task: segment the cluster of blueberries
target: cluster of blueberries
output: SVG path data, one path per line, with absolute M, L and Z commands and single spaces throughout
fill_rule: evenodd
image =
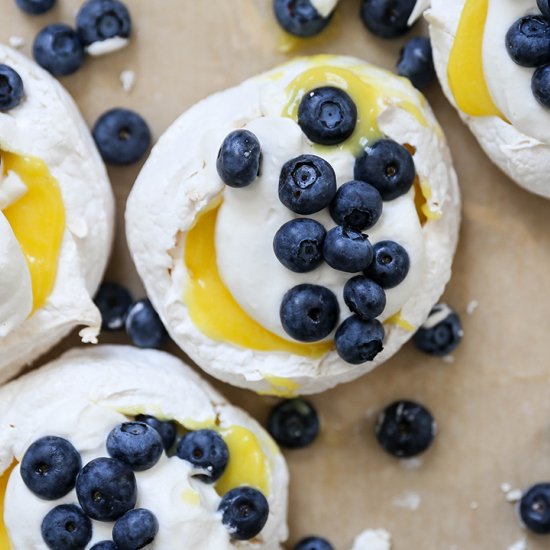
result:
M 523 67 L 536 68 L 533 74 L 531 84 L 532 91 L 537 101 L 545 107 L 550 108 L 550 0 L 537 0 L 537 5 L 542 15 L 529 15 L 516 20 L 506 34 L 506 45 L 508 53 L 514 62 Z
M 312 271 L 324 261 L 334 269 L 355 274 L 345 285 L 344 298 L 352 313 L 337 329 L 334 342 L 339 355 L 348 363 L 357 364 L 372 360 L 381 351 L 384 332 L 382 324 L 376 319 L 384 310 L 386 303 L 385 290 L 396 287 L 406 278 L 410 267 L 409 255 L 401 245 L 393 241 L 382 241 L 372 245 L 363 231 L 373 227 L 382 215 L 383 201 L 391 201 L 408 192 L 413 185 L 416 175 L 413 157 L 406 148 L 390 139 L 382 139 L 368 145 L 355 161 L 354 179 L 337 188 L 335 172 L 327 161 L 316 155 L 301 155 L 288 161 L 281 170 L 278 194 L 282 203 L 295 214 L 307 216 L 328 208 L 336 226 L 328 231 L 319 223 L 311 218 L 299 217 L 284 224 L 276 233 L 273 244 L 275 254 L 281 263 L 290 270 L 301 273 Z M 356 130 L 357 108 L 351 97 L 342 89 L 328 86 L 314 89 L 305 94 L 298 108 L 298 123 L 305 134 L 313 143 L 330 146 L 342 143 Z M 291 337 L 302 342 L 321 341 L 335 329 L 340 317 L 338 301 L 332 290 L 318 285 L 302 284 L 290 289 L 283 298 L 280 313 L 282 326 Z M 221 146 L 217 161 L 218 173 L 226 185 L 239 188 L 250 185 L 258 175 L 262 158 L 260 142 L 252 132 L 240 129 L 229 134 Z
M 152 511 L 136 507 L 138 490 L 135 472 L 145 471 L 155 466 L 164 451 L 169 452 L 176 442 L 177 430 L 174 422 L 161 421 L 151 416 L 139 415 L 136 420 L 118 425 L 107 435 L 106 446 L 109 456 L 92 460 L 83 467 L 80 454 L 68 440 L 55 436 L 45 436 L 32 443 L 23 457 L 20 471 L 24 483 L 33 494 L 44 500 L 56 500 L 64 497 L 75 488 L 78 504 L 64 504 L 54 507 L 43 519 L 41 530 L 44 541 L 51 550 L 84 550 L 92 538 L 92 521 L 113 522 L 112 541 L 103 541 L 94 545 L 92 550 L 136 550 L 152 543 L 159 530 L 159 523 Z M 243 486 L 230 491 L 223 496 L 218 509 L 232 538 L 238 540 L 247 540 L 256 536 L 263 528 L 268 518 L 269 506 L 263 494 L 254 488 Z M 212 484 L 221 477 L 230 459 L 228 447 L 220 435 L 212 430 L 200 430 L 186 433 L 177 443 L 176 456 L 192 464 L 195 477 L 206 483 Z

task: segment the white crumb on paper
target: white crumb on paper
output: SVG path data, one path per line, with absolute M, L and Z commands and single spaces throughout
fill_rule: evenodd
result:
M 505 494 L 512 490 L 512 488 L 511 484 L 507 482 L 503 482 L 500 486 L 500 490 Z
M 126 38 L 116 36 L 114 37 L 97 41 L 87 46 L 86 51 L 90 56 L 96 57 L 106 55 L 112 53 L 121 49 L 127 46 L 130 41 Z
M 137 76 L 135 72 L 131 70 L 124 70 L 120 75 L 120 81 L 122 85 L 123 90 L 127 93 L 131 93 L 135 86 L 136 82 Z
M 509 546 L 507 550 L 527 550 L 527 543 L 525 538 L 521 539 L 520 539 L 511 545 Z
M 448 364 L 453 364 L 455 361 L 455 357 L 452 355 L 447 355 L 442 357 L 443 362 L 447 363 Z
M 9 37 L 8 42 L 10 46 L 11 47 L 15 49 L 20 49 L 24 47 L 26 43 L 25 39 L 23 37 L 19 36 L 13 36 Z
M 392 543 L 391 542 L 391 536 L 385 529 L 369 529 L 364 531 L 355 538 L 351 550 L 391 550 Z
M 477 510 L 479 507 L 479 503 L 476 501 L 471 501 L 470 504 L 470 509 L 475 510 Z
M 467 315 L 471 315 L 476 311 L 479 306 L 479 302 L 477 300 L 473 299 L 467 304 L 466 311 Z
M 393 506 L 401 508 L 405 508 L 415 512 L 419 507 L 421 502 L 421 498 L 419 494 L 414 492 L 406 492 L 394 498 L 392 502 Z
M 422 459 L 418 457 L 413 457 L 415 458 L 402 459 L 399 461 L 402 468 L 406 470 L 416 470 L 420 468 L 423 464 L 423 460 Z
M 514 489 L 509 491 L 506 495 L 506 500 L 509 502 L 514 503 L 518 501 L 522 498 L 523 492 L 519 489 Z

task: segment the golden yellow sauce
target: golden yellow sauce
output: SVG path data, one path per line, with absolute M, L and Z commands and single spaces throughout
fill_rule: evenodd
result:
M 200 498 L 200 494 L 196 491 L 192 489 L 187 489 L 182 492 L 182 500 L 188 504 L 189 506 L 196 507 L 200 506 L 201 501 Z
M 28 188 L 26 194 L 3 211 L 15 235 L 26 258 L 30 271 L 33 295 L 33 312 L 43 306 L 52 290 L 56 279 L 58 259 L 65 227 L 65 209 L 58 182 L 52 177 L 45 163 L 37 159 L 2 152 L 2 158 L 6 172 L 12 171 L 18 175 Z
M 497 116 L 505 120 L 505 118 L 494 103 L 487 86 L 484 73 L 482 56 L 483 46 L 483 39 L 488 10 L 488 0 L 466 0 L 450 55 L 448 67 L 448 78 L 450 87 L 458 107 L 464 113 L 471 116 Z
M 9 478 L 13 469 L 16 467 L 16 461 L 0 476 L 0 550 L 10 550 L 11 546 L 7 530 L 4 521 L 4 509 L 5 495 Z
M 190 279 L 185 292 L 185 301 L 194 324 L 211 339 L 232 343 L 250 349 L 261 351 L 282 351 L 314 358 L 323 357 L 332 347 L 332 343 L 304 344 L 292 342 L 272 333 L 251 318 L 238 304 L 221 279 L 217 265 L 215 243 L 215 230 L 218 208 L 207 211 L 198 217 L 196 225 L 188 232 L 186 239 L 185 262 Z
M 264 380 L 270 384 L 270 390 L 267 392 L 257 392 L 261 395 L 274 395 L 283 398 L 289 398 L 297 396 L 299 392 L 299 384 L 292 380 L 285 378 L 272 375 L 264 375 Z
M 255 435 L 247 429 L 239 426 L 231 426 L 230 428 L 221 430 L 221 434 L 229 449 L 230 457 L 227 467 L 223 475 L 216 484 L 216 491 L 222 496 L 232 489 L 243 485 L 250 486 L 257 489 L 267 497 L 270 493 L 269 479 L 271 471 L 269 462 L 262 449 Z
M 396 325 L 400 327 L 409 332 L 412 332 L 416 331 L 416 327 L 403 318 L 400 310 L 398 312 L 384 321 L 384 324 L 391 324 Z

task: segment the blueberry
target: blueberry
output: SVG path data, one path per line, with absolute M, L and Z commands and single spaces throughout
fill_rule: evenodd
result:
M 546 65 L 539 68 L 534 72 L 531 85 L 533 94 L 538 102 L 545 107 L 550 108 L 550 65 Z
M 317 212 L 330 205 L 337 191 L 335 173 L 331 165 L 323 159 L 314 155 L 302 155 L 287 162 L 282 169 L 279 182 L 279 198 L 284 205 L 297 214 L 309 215 Z
M 410 268 L 410 259 L 406 250 L 399 244 L 393 241 L 380 241 L 374 245 L 374 259 L 364 274 L 385 289 L 393 288 L 399 285 L 406 277 Z
M 550 0 L 537 0 L 537 5 L 539 9 L 545 17 L 550 17 Z
M 124 4 L 117 0 L 88 0 L 81 8 L 77 15 L 76 22 L 77 30 L 85 46 L 87 46 L 93 43 L 116 37 L 129 38 L 132 29 L 130 13 Z
M 276 18 L 282 28 L 290 34 L 301 37 L 310 37 L 318 34 L 327 26 L 331 19 L 332 14 L 325 18 L 320 15 L 316 8 L 312 5 L 311 0 L 273 0 L 273 6 Z
M 371 320 L 381 315 L 384 310 L 386 303 L 386 296 L 384 291 L 378 284 L 364 276 L 359 275 L 347 281 L 344 287 L 344 301 L 351 311 L 360 317 L 365 320 Z
M 337 299 L 333 292 L 324 287 L 310 284 L 302 284 L 292 288 L 284 295 L 280 310 L 280 317 L 283 328 L 294 339 L 304 342 L 312 342 L 321 340 L 329 335 L 335 329 L 339 316 L 339 307 Z
M 243 486 L 233 489 L 224 495 L 219 505 L 218 509 L 222 514 L 222 522 L 228 530 L 231 537 L 237 540 L 248 540 L 253 538 L 260 533 L 268 519 L 269 511 L 269 505 L 264 495 L 257 490 L 250 487 Z
M 135 418 L 138 422 L 142 422 L 152 427 L 160 434 L 163 444 L 165 450 L 169 450 L 173 445 L 176 439 L 177 427 L 175 422 L 169 421 L 163 421 L 159 420 L 153 416 L 145 415 L 139 415 Z
M 177 456 L 181 459 L 191 463 L 194 468 L 201 472 L 196 477 L 206 483 L 213 483 L 221 477 L 226 468 L 229 461 L 229 450 L 223 438 L 213 430 L 203 429 L 187 433 L 179 442 L 177 448 Z
M 449 354 L 456 349 L 462 339 L 463 333 L 460 319 L 457 313 L 445 304 L 437 304 L 432 310 L 427 320 L 413 336 L 413 344 L 420 350 L 431 355 L 438 356 L 444 356 Z
M 373 260 L 373 248 L 366 235 L 352 229 L 337 226 L 328 231 L 323 248 L 323 255 L 326 263 L 335 269 L 351 273 L 359 272 L 367 268 Z
M 18 106 L 21 102 L 24 96 L 24 87 L 23 82 L 19 74 L 12 68 L 4 64 L 0 64 L 0 111 L 8 111 Z
M 33 15 L 40 15 L 45 13 L 51 9 L 55 4 L 57 0 L 16 0 L 16 3 L 19 8 L 20 9 L 28 14 Z
M 107 450 L 110 456 L 123 462 L 129 466 L 135 471 L 143 471 L 151 468 L 158 462 L 163 451 L 163 446 L 162 439 L 158 431 L 144 423 L 140 422 L 125 422 L 114 428 L 108 436 L 106 444 Z
M 378 190 L 385 201 L 392 200 L 408 192 L 413 185 L 416 175 L 415 166 L 412 156 L 406 148 L 391 139 L 382 139 L 366 147 L 362 154 L 355 160 L 354 179 L 365 181 L 373 186 Z
M 133 344 L 141 348 L 151 348 L 160 349 L 165 343 L 168 336 L 165 328 L 161 320 L 148 299 L 142 299 L 133 304 L 128 313 L 125 325 L 128 334 L 132 340 Z
M 294 550 L 334 550 L 334 548 L 326 539 L 319 537 L 313 536 L 302 539 L 298 542 L 294 548 Z
M 505 43 L 509 54 L 513 61 L 519 65 L 525 67 L 536 67 L 550 62 L 550 22 L 541 16 L 527 16 L 519 19 L 511 26 L 506 35 Z
M 98 119 L 93 128 L 92 132 L 95 142 L 104 161 L 115 166 L 124 166 L 132 164 L 140 160 L 146 153 L 151 143 L 151 132 L 145 120 L 137 113 L 128 109 L 116 108 L 106 112 Z
M 400 57 L 397 64 L 397 71 L 399 75 L 408 78 L 417 89 L 422 89 L 426 87 L 434 81 L 436 76 L 430 39 L 427 37 L 415 37 L 408 41 L 401 50 Z
M 271 410 L 268 421 L 268 430 L 271 435 L 279 445 L 288 448 L 302 448 L 311 444 L 318 436 L 320 427 L 317 413 L 314 407 L 309 402 L 299 398 L 283 400 Z
M 531 531 L 537 534 L 550 534 L 550 483 L 538 483 L 529 488 L 523 495 L 519 503 L 518 508 L 521 522 Z
M 137 487 L 135 475 L 130 467 L 118 460 L 110 458 L 97 458 L 86 464 L 77 477 L 76 486 L 77 497 L 83 510 L 90 518 L 101 521 L 115 521 L 135 506 L 137 498 Z
M 92 524 L 90 520 L 77 505 L 59 505 L 51 510 L 44 518 L 42 522 L 41 529 L 43 539 L 48 547 L 53 550 L 84 550 L 92 537 Z
M 56 500 L 66 495 L 74 488 L 77 475 L 82 465 L 79 453 L 70 442 L 65 439 L 54 436 L 45 436 L 32 443 L 24 455 L 21 464 L 20 474 L 25 484 L 32 493 L 45 500 Z
M 53 24 L 47 26 L 40 31 L 36 37 L 33 44 L 33 55 L 36 62 L 42 67 L 55 76 L 64 76 L 69 75 L 77 71 L 82 65 L 84 61 L 84 51 L 82 43 L 77 33 L 69 26 L 62 24 Z
M 421 454 L 429 448 L 436 434 L 436 424 L 430 412 L 423 406 L 414 402 L 404 400 L 397 401 L 386 407 L 379 417 L 375 431 L 378 442 L 389 454 L 401 458 L 409 458 Z
M 259 175 L 261 162 L 261 146 L 257 137 L 252 132 L 242 129 L 231 132 L 224 140 L 218 153 L 216 165 L 218 173 L 223 182 L 230 187 L 239 188 L 245 187 L 251 184 Z
M 102 541 L 100 542 L 95 544 L 90 550 L 118 550 L 118 549 L 114 542 L 110 541 Z
M 367 29 L 374 34 L 382 38 L 396 38 L 403 35 L 409 30 L 408 21 L 416 4 L 416 0 L 362 0 L 360 16 Z
M 102 329 L 108 331 L 123 330 L 128 311 L 133 302 L 133 298 L 127 289 L 116 283 L 104 282 L 100 287 L 94 299 L 94 301 L 100 312 L 102 317 Z
M 307 218 L 301 218 L 292 220 L 284 224 L 277 232 L 274 237 L 273 246 L 275 254 L 281 263 L 290 270 L 294 272 L 303 273 L 311 271 L 320 265 L 323 261 L 322 250 L 326 234 L 324 227 L 319 223 L 314 220 Z
M 383 208 L 382 198 L 378 190 L 364 181 L 352 180 L 342 185 L 338 190 L 335 197 L 330 206 L 330 212 L 333 220 L 339 225 L 346 226 L 358 230 L 368 229 L 374 226 L 380 218 Z
M 141 508 L 130 510 L 118 520 L 117 520 L 113 528 L 113 539 L 117 550 L 137 550 L 142 548 L 154 541 L 159 529 L 159 522 L 153 513 L 148 510 Z
M 299 105 L 298 114 L 298 123 L 305 134 L 312 142 L 324 145 L 336 145 L 346 140 L 354 131 L 357 120 L 357 108 L 351 97 L 344 91 L 339 88 L 327 86 L 314 89 L 305 94 Z
M 383 350 L 383 341 L 385 334 L 383 325 L 377 320 L 371 320 L 367 321 L 362 319 L 357 315 L 353 315 L 345 320 L 338 328 L 335 335 L 335 344 L 338 355 L 346 362 L 352 364 L 360 364 L 371 361 Z

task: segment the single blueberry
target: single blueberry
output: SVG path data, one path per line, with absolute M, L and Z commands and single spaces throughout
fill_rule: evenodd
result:
M 319 266 L 323 262 L 322 249 L 326 234 L 326 231 L 322 225 L 314 220 L 307 218 L 298 218 L 290 221 L 286 223 L 279 229 L 275 235 L 273 243 L 274 252 L 278 259 L 285 267 L 294 272 L 303 273 L 311 271 Z
M 545 107 L 550 108 L 550 65 L 546 65 L 539 68 L 533 73 L 531 86 L 533 94 L 538 102 Z
M 131 468 L 121 461 L 110 458 L 97 458 L 86 464 L 79 474 L 76 481 L 76 492 L 78 500 L 83 510 L 90 518 L 101 521 L 115 521 L 128 511 L 134 508 L 137 498 L 137 486 L 135 476 Z
M 375 430 L 378 443 L 390 454 L 399 458 L 408 458 L 419 455 L 429 448 L 436 434 L 436 424 L 430 412 L 424 406 L 411 401 L 404 400 L 391 403 L 379 416 Z
M 128 312 L 133 302 L 133 298 L 127 289 L 117 283 L 105 282 L 101 285 L 94 299 L 94 301 L 100 312 L 102 317 L 102 329 L 108 331 L 123 330 Z
M 191 463 L 193 467 L 199 471 L 197 478 L 206 483 L 213 483 L 221 477 L 225 470 L 229 461 L 229 450 L 226 443 L 220 435 L 213 430 L 203 429 L 187 433 L 179 442 L 177 448 L 177 456 L 181 459 Z
M 160 349 L 165 343 L 168 337 L 166 330 L 161 320 L 148 299 L 142 299 L 133 304 L 128 313 L 125 325 L 126 330 L 134 345 L 141 348 L 151 348 Z
M 153 416 L 147 415 L 136 415 L 136 421 L 143 422 L 156 430 L 160 434 L 163 444 L 165 450 L 169 450 L 174 444 L 177 432 L 177 427 L 175 422 L 171 421 L 162 421 Z
M 409 29 L 408 21 L 416 4 L 416 0 L 363 0 L 360 13 L 361 19 L 368 30 L 379 37 L 389 39 L 396 38 L 405 34 Z
M 218 511 L 222 513 L 222 522 L 227 529 L 232 539 L 239 540 L 248 540 L 253 538 L 260 533 L 268 519 L 269 511 L 269 505 L 264 495 L 257 490 L 250 487 L 243 486 L 231 490 L 223 496 L 218 508 Z
M 82 5 L 77 15 L 76 22 L 77 30 L 85 46 L 87 46 L 93 43 L 116 37 L 125 38 L 129 38 L 132 30 L 132 25 L 129 11 L 123 3 L 117 0 L 89 0 Z
M 282 169 L 279 182 L 279 198 L 284 205 L 297 214 L 308 215 L 318 212 L 329 205 L 333 199 L 337 190 L 335 173 L 331 165 L 323 159 L 314 155 L 302 155 L 287 162 Z
M 381 286 L 364 276 L 360 275 L 347 281 L 344 287 L 344 301 L 351 311 L 360 317 L 365 320 L 371 320 L 381 315 L 384 310 L 386 303 L 386 296 L 384 291 Z
M 328 231 L 323 248 L 323 255 L 326 263 L 335 269 L 351 273 L 359 272 L 367 268 L 371 263 L 373 259 L 373 248 L 366 235 L 352 229 L 337 226 Z
M 359 231 L 371 228 L 375 225 L 380 218 L 383 208 L 383 203 L 382 198 L 378 190 L 371 185 L 363 181 L 353 180 L 342 185 L 338 190 L 330 206 L 330 213 L 334 221 L 339 225 L 345 226 Z
M 332 13 L 326 18 L 320 15 L 316 8 L 312 5 L 311 0 L 273 0 L 273 6 L 276 18 L 281 27 L 287 32 L 293 35 L 301 37 L 310 37 L 318 34 L 327 26 L 331 19 Z
M 312 404 L 305 400 L 299 398 L 283 400 L 273 408 L 268 419 L 268 430 L 271 435 L 279 445 L 288 448 L 302 448 L 311 444 L 318 436 L 320 427 L 318 415 Z
M 117 550 L 137 550 L 142 548 L 153 542 L 159 530 L 159 522 L 153 513 L 148 510 L 141 508 L 129 511 L 117 520 L 113 528 L 113 539 Z
M 24 96 L 24 87 L 23 82 L 19 74 L 12 68 L 4 64 L 0 64 L 0 111 L 8 111 L 18 106 L 21 102 Z
M 77 71 L 82 65 L 84 61 L 84 49 L 81 41 L 77 33 L 70 26 L 63 24 L 53 24 L 47 26 L 40 31 L 36 37 L 33 44 L 33 55 L 36 62 L 46 70 L 55 76 L 64 76 L 69 75 Z
M 294 339 L 304 342 L 312 342 L 321 340 L 329 335 L 335 328 L 339 318 L 339 307 L 337 299 L 333 292 L 324 287 L 310 284 L 302 284 L 292 288 L 284 295 L 280 310 L 280 317 L 283 328 Z
M 145 120 L 137 113 L 128 109 L 116 108 L 107 111 L 98 119 L 93 128 L 92 134 L 103 160 L 107 163 L 117 166 L 124 166 L 132 164 L 140 160 L 146 153 L 151 143 L 151 132 Z
M 357 109 L 353 100 L 346 92 L 339 88 L 327 86 L 314 89 L 305 94 L 299 105 L 298 114 L 298 123 L 305 134 L 312 142 L 325 145 L 336 145 L 346 140 L 354 131 L 357 120 Z
M 56 2 L 56 0 L 16 0 L 16 3 L 19 8 L 20 9 L 28 14 L 33 15 L 39 15 L 43 14 L 52 9 Z
M 534 16 L 530 15 L 519 19 L 511 26 L 506 35 L 505 41 L 508 52 L 513 61 L 519 65 L 525 67 L 535 67 L 546 64 L 550 62 L 550 22 L 542 16 Z
M 463 332 L 460 319 L 457 313 L 445 304 L 437 304 L 432 310 L 427 320 L 413 336 L 413 344 L 420 350 L 431 355 L 438 356 L 444 356 L 449 354 L 456 349 L 463 337 Z
M 550 17 L 550 0 L 537 0 L 537 5 L 539 9 L 545 17 Z
M 32 493 L 45 500 L 55 500 L 61 498 L 67 494 L 74 488 L 77 475 L 82 465 L 80 455 L 71 443 L 65 439 L 54 436 L 45 436 L 32 443 L 24 455 L 21 464 L 20 474 L 25 484 Z
M 95 544 L 90 550 L 118 550 L 118 548 L 113 541 L 102 541 L 100 542 Z
M 400 245 L 393 241 L 380 241 L 374 245 L 374 259 L 365 272 L 365 275 L 385 289 L 393 288 L 399 285 L 406 277 L 410 268 L 410 259 L 406 250 Z
M 41 531 L 43 539 L 50 550 L 84 550 L 92 537 L 92 524 L 90 520 L 77 505 L 59 505 L 52 509 L 44 518 L 41 525 Z
M 123 462 L 129 466 L 135 471 L 143 471 L 151 468 L 158 462 L 163 451 L 163 446 L 162 439 L 158 431 L 144 423 L 140 422 L 126 422 L 119 425 L 112 430 L 108 436 L 106 444 L 107 450 L 110 456 Z
M 383 341 L 385 334 L 383 325 L 377 320 L 363 320 L 358 315 L 354 315 L 346 319 L 338 328 L 335 335 L 335 339 L 336 351 L 341 358 L 348 363 L 353 364 L 360 364 L 371 361 L 383 350 Z
M 406 148 L 391 139 L 382 139 L 367 147 L 355 161 L 354 178 L 369 183 L 378 190 L 385 201 L 390 201 L 408 192 L 413 185 L 416 175 L 415 165 L 412 156 Z
M 402 49 L 397 64 L 397 71 L 399 75 L 408 78 L 415 87 L 420 90 L 425 88 L 435 80 L 436 76 L 430 39 L 422 36 L 413 38 L 406 43 Z
M 257 137 L 252 132 L 242 129 L 231 132 L 224 140 L 218 153 L 216 165 L 218 173 L 223 182 L 230 187 L 241 188 L 249 185 L 259 176 L 261 161 L 261 146 Z
M 529 488 L 523 495 L 519 503 L 518 508 L 520 519 L 526 528 L 537 534 L 550 534 L 550 483 L 538 483 Z
M 301 540 L 295 545 L 294 550 L 334 550 L 334 548 L 326 539 L 319 537 L 315 536 L 311 536 Z

